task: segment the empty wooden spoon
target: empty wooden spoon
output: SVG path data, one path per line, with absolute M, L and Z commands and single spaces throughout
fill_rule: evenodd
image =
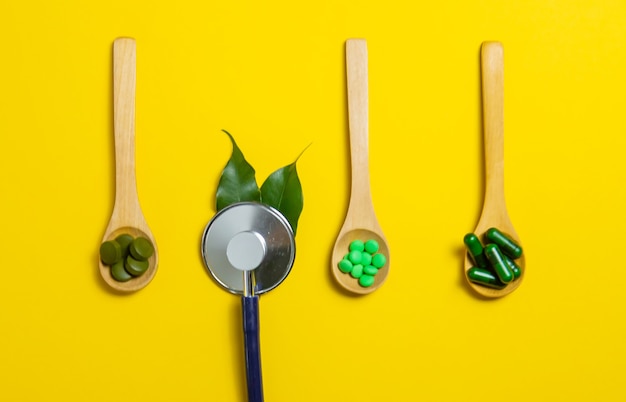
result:
M 504 77 L 503 48 L 500 42 L 483 42 L 481 49 L 481 64 L 483 111 L 483 121 L 485 156 L 485 192 L 482 213 L 474 232 L 480 239 L 491 226 L 497 228 L 521 245 L 520 240 L 512 224 L 507 212 L 504 193 L 504 176 L 503 172 L 504 158 Z M 464 264 L 465 276 L 470 286 L 478 293 L 485 297 L 494 298 L 505 296 L 518 288 L 525 275 L 525 259 L 523 255 L 516 263 L 520 266 L 522 273 L 520 277 L 511 282 L 502 289 L 495 289 L 476 284 L 468 280 L 467 272 L 472 266 L 472 261 L 466 252 Z
M 107 284 L 118 291 L 129 292 L 138 290 L 146 286 L 152 279 L 157 271 L 158 261 L 158 252 L 155 239 L 143 215 L 138 199 L 135 170 L 135 93 L 136 71 L 136 45 L 134 39 L 128 38 L 119 38 L 114 41 L 113 51 L 114 63 L 114 123 L 116 180 L 115 201 L 113 211 L 103 241 L 112 240 L 118 236 L 126 233 L 135 237 L 142 236 L 148 239 L 154 247 L 154 253 L 149 259 L 149 268 L 141 276 L 135 277 L 125 282 L 119 282 L 112 277 L 110 267 L 105 265 L 99 259 L 99 268 L 101 275 Z
M 331 260 L 333 276 L 344 289 L 357 294 L 365 294 L 370 293 L 379 288 L 388 276 L 390 261 L 389 248 L 385 237 L 376 217 L 371 197 L 368 158 L 368 69 L 367 44 L 364 39 L 351 39 L 346 42 L 347 83 L 351 162 L 351 194 L 347 214 L 333 249 Z M 348 252 L 350 243 L 354 240 L 360 240 L 364 242 L 370 239 L 375 240 L 379 245 L 379 250 L 386 258 L 386 263 L 374 277 L 374 283 L 368 287 L 361 286 L 358 281 L 349 274 L 343 272 L 338 269 L 338 264 Z

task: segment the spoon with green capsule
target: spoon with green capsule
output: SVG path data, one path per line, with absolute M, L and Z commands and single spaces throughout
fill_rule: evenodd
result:
M 490 228 L 496 228 L 521 246 L 519 237 L 509 217 L 506 206 L 504 194 L 504 176 L 503 172 L 504 158 L 504 77 L 503 48 L 500 42 L 483 42 L 481 49 L 481 62 L 483 113 L 483 121 L 485 156 L 485 191 L 482 212 L 474 232 L 477 237 L 482 238 Z M 521 275 L 504 286 L 490 287 L 475 283 L 468 278 L 468 271 L 475 265 L 468 253 L 466 253 L 464 264 L 465 277 L 474 291 L 487 298 L 496 298 L 508 295 L 519 287 L 525 275 L 525 259 L 523 255 L 515 261 L 521 271 Z
M 147 239 L 151 244 L 154 251 L 147 260 L 149 264 L 147 270 L 138 276 L 125 276 L 124 281 L 116 280 L 111 273 L 111 267 L 105 265 L 99 258 L 99 270 L 102 277 L 109 286 L 121 292 L 131 292 L 139 290 L 146 286 L 153 278 L 156 273 L 158 264 L 158 252 L 155 239 L 147 223 L 140 206 L 137 191 L 135 168 L 135 93 L 136 71 L 136 44 L 133 38 L 119 38 L 114 41 L 113 51 L 114 65 L 114 121 L 116 181 L 115 198 L 113 212 L 104 235 L 103 242 L 114 240 L 124 234 Z
M 351 165 L 351 193 L 348 209 L 344 223 L 337 238 L 331 257 L 331 267 L 333 275 L 339 285 L 347 291 L 358 294 L 368 294 L 379 288 L 388 276 L 390 260 L 389 255 L 389 247 L 381 227 L 377 220 L 373 205 L 370 188 L 368 156 L 368 70 L 367 45 L 365 39 L 349 39 L 346 43 L 346 53 L 350 142 Z M 357 279 L 339 269 L 339 264 L 348 252 L 350 245 L 354 240 L 368 241 L 373 239 L 378 245 L 377 252 L 385 257 L 385 264 L 375 273 L 373 282 L 367 286 L 362 286 Z

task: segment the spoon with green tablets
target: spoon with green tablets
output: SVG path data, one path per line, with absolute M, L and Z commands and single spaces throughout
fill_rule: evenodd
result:
M 346 52 L 348 99 L 351 165 L 351 194 L 346 218 L 335 243 L 331 258 L 331 267 L 333 275 L 339 285 L 349 292 L 360 294 L 368 294 L 379 288 L 384 282 L 388 275 L 390 262 L 388 244 L 376 217 L 371 196 L 368 157 L 368 73 L 367 44 L 364 39 L 349 39 L 346 43 Z M 384 258 L 384 262 L 377 269 L 376 274 L 361 279 L 361 275 L 349 274 L 338 265 L 350 251 L 351 246 L 355 240 L 363 242 L 371 240 L 377 245 L 376 253 L 380 255 L 377 259 Z
M 504 176 L 503 172 L 504 158 L 504 109 L 503 105 L 504 95 L 504 69 L 502 44 L 498 42 L 483 42 L 481 49 L 481 62 L 485 167 L 485 191 L 482 212 L 474 232 L 475 236 L 467 235 L 465 241 L 470 249 L 474 246 L 478 248 L 482 247 L 478 239 L 484 236 L 487 242 L 492 243 L 484 247 L 485 257 L 494 262 L 497 270 L 502 268 L 501 279 L 489 284 L 489 280 L 495 277 L 485 278 L 482 285 L 477 283 L 483 272 L 474 268 L 481 263 L 471 258 L 470 253 L 466 253 L 464 264 L 465 275 L 469 284 L 476 292 L 485 297 L 494 298 L 505 296 L 518 288 L 524 276 L 525 270 L 525 258 L 521 253 L 521 243 L 507 212 L 504 193 Z M 515 258 L 518 270 L 515 276 L 501 264 L 501 256 L 497 254 L 507 239 L 520 249 L 507 252 Z M 489 276 L 487 271 L 484 276 Z M 498 242 L 500 247 L 495 246 Z
M 114 67 L 114 126 L 115 148 L 115 200 L 112 215 L 105 233 L 100 251 L 99 268 L 101 276 L 108 285 L 121 292 L 132 292 L 143 288 L 150 282 L 156 273 L 158 264 L 158 254 L 154 237 L 143 215 L 138 199 L 135 170 L 135 93 L 136 71 L 136 45 L 133 38 L 119 38 L 114 41 L 113 49 Z M 131 261 L 126 261 L 125 266 L 120 264 L 116 257 L 118 247 L 133 247 Z M 102 260 L 117 261 L 111 267 Z M 133 237 L 135 241 L 131 244 Z

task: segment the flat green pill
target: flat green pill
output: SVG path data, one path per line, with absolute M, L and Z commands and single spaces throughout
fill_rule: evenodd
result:
M 100 257 L 102 261 L 105 265 L 112 265 L 122 260 L 122 256 L 121 249 L 120 245 L 115 241 L 106 241 L 101 244 L 100 249 Z
M 134 239 L 130 246 L 129 250 L 131 255 L 137 260 L 146 260 L 152 256 L 154 252 L 154 248 L 150 241 L 143 237 L 139 237 Z
M 358 251 L 363 252 L 364 250 L 364 245 L 363 241 L 359 240 L 355 240 L 350 243 L 349 248 L 350 251 Z
M 470 255 L 476 265 L 480 267 L 487 267 L 487 262 L 486 258 L 484 254 L 483 246 L 478 237 L 474 233 L 470 233 L 465 235 L 463 240 Z
M 363 269 L 363 273 L 367 275 L 375 276 L 378 272 L 378 268 L 372 265 L 365 265 Z
M 350 273 L 351 276 L 356 279 L 360 278 L 363 274 L 363 267 L 361 264 L 358 264 L 354 265 L 352 270 Z
M 340 271 L 345 273 L 349 273 L 352 271 L 353 267 L 353 265 L 351 261 L 347 259 L 343 259 L 338 263 L 338 267 Z
M 359 279 L 359 285 L 363 287 L 369 287 L 373 285 L 375 280 L 374 276 L 366 274 L 363 274 Z
M 374 254 L 379 251 L 379 245 L 377 241 L 372 239 L 371 239 L 366 242 L 365 243 L 364 247 L 366 252 L 367 252 L 373 255 Z
M 132 277 L 125 269 L 125 264 L 123 260 L 121 260 L 111 266 L 111 275 L 116 281 L 121 282 L 125 282 L 131 279 Z
M 381 268 L 385 265 L 386 261 L 386 257 L 383 254 L 379 253 L 377 254 L 375 254 L 372 258 L 372 265 L 375 267 L 380 269 Z
M 361 261 L 360 263 L 364 266 L 370 265 L 372 260 L 372 255 L 367 252 L 363 252 L 362 255 Z
M 146 260 L 141 261 L 133 258 L 132 256 L 128 256 L 124 265 L 126 271 L 133 276 L 139 276 L 143 274 L 147 270 L 149 266 L 149 262 Z
M 360 264 L 362 259 L 362 252 L 357 250 L 356 250 L 349 252 L 348 259 L 354 264 Z
M 523 251 L 521 247 L 512 239 L 500 231 L 496 228 L 489 228 L 485 234 L 485 237 L 492 243 L 496 244 L 504 254 L 514 259 L 521 257 Z
M 504 259 L 505 258 L 496 244 L 488 244 L 484 249 L 485 254 L 488 260 L 495 272 L 500 281 L 505 284 L 510 282 L 514 279 L 513 274 L 509 266 Z
M 503 283 L 502 284 L 496 275 L 487 269 L 479 267 L 471 267 L 467 272 L 468 279 L 472 282 L 480 285 L 496 289 L 501 289 L 505 287 Z
M 505 255 L 504 258 L 505 261 L 509 266 L 513 274 L 515 280 L 521 276 L 521 268 L 514 260 L 510 258 Z
M 122 258 L 126 258 L 128 255 L 130 251 L 129 250 L 130 245 L 133 241 L 134 237 L 128 234 L 123 234 L 116 237 L 115 241 L 120 245 L 122 254 Z

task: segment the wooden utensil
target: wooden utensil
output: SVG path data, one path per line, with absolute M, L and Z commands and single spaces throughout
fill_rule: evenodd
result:
M 351 39 L 346 42 L 347 82 L 351 161 L 351 195 L 346 217 L 335 244 L 331 258 L 332 272 L 339 285 L 350 292 L 358 294 L 368 294 L 379 288 L 384 282 L 388 275 L 390 263 L 389 247 L 376 217 L 371 197 L 368 158 L 368 69 L 367 44 L 364 39 Z M 356 239 L 364 241 L 374 239 L 380 244 L 379 252 L 385 255 L 387 262 L 376 274 L 374 284 L 369 287 L 362 287 L 355 278 L 348 274 L 341 272 L 338 268 L 338 264 L 348 252 L 350 243 Z
M 104 281 L 114 289 L 124 292 L 132 292 L 143 288 L 151 281 L 156 273 L 158 264 L 158 252 L 155 239 L 143 215 L 138 199 L 135 170 L 135 94 L 136 72 L 136 44 L 133 38 L 120 38 L 115 40 L 113 48 L 114 56 L 114 125 L 115 147 L 116 187 L 114 207 L 103 241 L 112 240 L 121 234 L 127 233 L 135 237 L 142 236 L 150 240 L 155 250 L 153 254 L 149 259 L 149 269 L 142 275 L 125 282 L 118 282 L 111 275 L 111 269 L 99 260 L 99 269 Z
M 504 176 L 503 172 L 504 158 L 504 80 L 503 48 L 500 42 L 484 42 L 481 48 L 482 95 L 483 103 L 483 121 L 485 156 L 485 192 L 482 213 L 474 232 L 480 239 L 490 227 L 495 227 L 521 245 L 520 240 L 512 224 L 507 211 L 504 193 Z M 478 293 L 485 297 L 494 298 L 505 296 L 518 288 L 525 275 L 525 257 L 523 256 L 515 262 L 521 267 L 522 275 L 502 289 L 493 289 L 476 284 L 468 280 L 469 285 Z M 472 261 L 466 252 L 464 264 L 467 280 L 467 272 L 472 266 Z

